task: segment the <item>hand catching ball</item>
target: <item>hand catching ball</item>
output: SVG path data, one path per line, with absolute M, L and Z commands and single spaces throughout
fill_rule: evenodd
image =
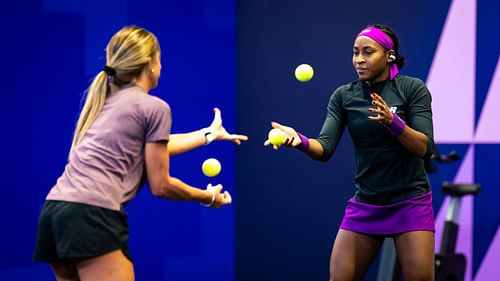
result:
M 303 82 L 307 82 L 311 80 L 313 78 L 314 72 L 313 68 L 308 64 L 300 64 L 295 70 L 295 76 L 298 81 Z
M 205 176 L 210 177 L 214 177 L 218 175 L 221 171 L 221 164 L 217 159 L 213 158 L 209 158 L 204 161 L 202 165 L 202 171 Z
M 286 137 L 285 133 L 281 130 L 277 128 L 274 128 L 269 131 L 268 136 L 269 142 L 273 145 L 277 145 L 277 146 L 281 145 L 285 142 L 286 138 Z

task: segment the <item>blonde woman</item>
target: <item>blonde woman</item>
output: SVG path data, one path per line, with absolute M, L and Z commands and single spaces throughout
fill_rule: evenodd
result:
M 48 262 L 58 280 L 134 280 L 134 270 L 127 244 L 128 238 L 128 226 L 122 205 L 133 198 L 142 184 L 147 181 L 153 194 L 162 198 L 177 200 L 196 201 L 208 207 L 219 207 L 231 203 L 231 195 L 226 191 L 222 192 L 222 185 L 210 186 L 201 190 L 169 175 L 169 156 L 185 152 L 209 143 L 214 140 L 228 140 L 239 144 L 248 138 L 243 135 L 229 134 L 223 127 L 220 112 L 216 107 L 213 121 L 209 127 L 185 134 L 170 134 L 171 124 L 170 108 L 166 102 L 147 93 L 157 86 L 161 71 L 160 48 L 157 38 L 150 32 L 137 26 L 128 26 L 115 33 L 106 47 L 106 65 L 96 76 L 90 87 L 76 128 L 68 162 L 63 173 L 47 195 L 39 220 L 36 248 L 33 257 L 35 261 Z

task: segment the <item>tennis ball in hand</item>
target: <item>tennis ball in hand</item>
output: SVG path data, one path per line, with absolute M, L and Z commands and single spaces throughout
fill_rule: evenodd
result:
M 314 72 L 313 68 L 308 64 L 300 64 L 295 70 L 295 76 L 298 81 L 303 82 L 307 82 L 311 80 L 313 78 Z
M 284 132 L 281 130 L 277 128 L 274 128 L 270 130 L 268 134 L 268 138 L 271 144 L 276 145 L 282 145 L 285 141 L 286 137 Z
M 208 177 L 212 177 L 216 176 L 220 173 L 221 169 L 221 164 L 217 159 L 213 158 L 209 158 L 204 161 L 202 165 L 202 171 L 204 175 Z

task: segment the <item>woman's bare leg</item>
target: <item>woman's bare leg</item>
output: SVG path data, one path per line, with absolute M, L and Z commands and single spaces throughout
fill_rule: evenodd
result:
M 345 230 L 339 230 L 333 246 L 330 263 L 330 281 L 348 281 L 361 280 L 366 273 L 377 254 L 379 250 L 383 240 L 371 236 Z
M 51 267 L 57 280 L 58 281 L 80 281 L 78 273 L 76 266 L 73 262 L 67 261 L 69 262 L 52 262 L 50 263 L 50 267 Z
M 134 274 L 133 265 L 129 259 L 128 260 L 120 249 L 97 257 L 80 260 L 76 263 L 77 270 L 81 281 L 103 280 L 112 281 L 134 281 Z
M 405 281 L 434 281 L 434 266 L 435 268 L 434 259 L 434 233 L 429 231 L 412 231 L 414 232 L 409 232 L 398 235 L 394 238 L 398 257 L 402 270 Z

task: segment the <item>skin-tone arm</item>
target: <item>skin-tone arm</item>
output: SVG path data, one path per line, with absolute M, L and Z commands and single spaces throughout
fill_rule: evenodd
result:
M 145 162 L 147 178 L 152 194 L 159 197 L 175 200 L 185 200 L 196 201 L 205 204 L 211 204 L 210 207 L 218 207 L 223 205 L 230 204 L 232 200 L 230 194 L 226 191 L 221 194 L 222 185 L 213 186 L 209 184 L 206 190 L 204 190 L 191 186 L 176 178 L 170 176 L 169 171 L 169 160 L 170 156 L 188 151 L 205 144 L 205 134 L 200 131 L 190 133 L 171 135 L 168 145 L 166 142 L 146 143 L 145 148 Z M 208 129 L 213 135 L 214 139 L 223 140 L 231 140 L 238 144 L 243 140 L 247 140 L 246 136 L 228 134 L 222 125 L 221 114 L 219 108 L 214 109 L 215 114 L 214 119 Z M 159 54 L 157 54 L 157 59 L 149 63 L 147 68 L 144 68 L 135 84 L 147 92 L 152 88 L 156 87 L 156 83 L 151 83 L 152 69 L 157 69 L 158 76 L 162 67 L 159 58 Z M 157 83 L 159 76 L 155 78 Z
M 175 134 L 171 134 L 170 136 L 168 148 L 169 154 L 172 156 L 180 154 L 191 150 L 204 145 L 206 141 L 205 136 L 205 130 L 192 131 L 194 132 Z M 211 124 L 207 129 L 211 134 L 214 140 L 218 140 L 231 141 L 239 145 L 242 141 L 246 141 L 248 137 L 244 135 L 233 134 L 229 134 L 226 130 L 222 125 L 221 111 L 217 108 L 214 108 L 214 118 Z
M 205 204 L 209 204 L 212 200 L 212 189 L 215 195 L 215 199 L 211 207 L 219 207 L 223 205 L 230 204 L 232 200 L 230 195 L 226 190 L 221 194 L 222 186 L 221 184 L 214 186 L 208 185 L 206 190 L 204 190 L 191 186 L 176 178 L 170 176 L 169 171 L 169 154 L 168 145 L 164 142 L 157 142 L 153 143 L 147 143 L 145 147 L 145 160 L 147 177 L 150 188 L 153 195 L 159 197 L 173 200 L 192 201 L 196 201 Z
M 405 148 L 417 156 L 422 157 L 426 154 L 427 150 L 427 137 L 422 133 L 413 129 L 406 125 L 402 134 L 398 138 Z M 390 125 L 392 122 L 393 116 L 389 109 L 389 108 L 385 101 L 377 94 L 373 93 L 371 96 L 373 100 L 372 103 L 375 107 L 373 108 L 369 108 L 369 112 L 376 114 L 378 115 L 373 116 L 368 116 L 369 120 L 378 121 L 386 125 Z
M 295 147 L 302 143 L 299 136 L 295 129 L 287 126 L 282 125 L 276 122 L 271 122 L 272 128 L 277 128 L 285 133 L 286 139 L 283 145 L 290 147 Z M 309 139 L 309 147 L 305 153 L 310 157 L 314 159 L 319 159 L 323 154 L 323 148 L 321 144 L 317 140 L 313 139 Z M 271 144 L 269 139 L 264 142 L 265 147 Z M 282 146 L 277 145 L 273 145 L 273 149 L 278 149 Z

